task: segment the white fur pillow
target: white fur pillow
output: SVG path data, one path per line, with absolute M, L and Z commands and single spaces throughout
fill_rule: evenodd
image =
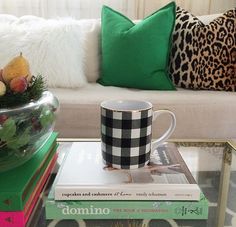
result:
M 78 21 L 69 18 L 56 20 L 52 19 L 47 20 L 45 19 L 33 16 L 22 16 L 24 17 L 14 19 L 10 17 L 5 20 L 1 17 L 0 24 L 0 68 L 4 67 L 10 60 L 21 52 L 28 59 L 30 66 L 32 75 L 40 74 L 47 79 L 46 80 L 49 87 L 80 87 L 86 84 L 86 78 L 84 74 L 84 66 L 83 35 Z
M 98 78 L 99 78 L 100 74 L 100 68 L 101 50 L 100 43 L 101 21 L 98 19 L 85 19 L 83 20 L 79 20 L 79 24 L 81 25 L 83 31 L 84 37 L 85 60 L 84 62 L 85 66 L 85 74 L 88 81 L 89 82 L 95 83 Z

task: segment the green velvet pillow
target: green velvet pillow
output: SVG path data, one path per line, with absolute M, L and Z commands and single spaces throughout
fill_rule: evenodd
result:
M 168 73 L 168 59 L 170 50 L 172 30 L 175 24 L 175 3 L 172 2 L 138 23 L 139 24 L 134 24 L 130 19 L 106 6 L 103 7 L 102 12 L 102 65 L 101 78 L 97 81 L 101 84 L 107 86 L 116 86 L 143 89 L 152 90 L 176 90 L 170 79 Z

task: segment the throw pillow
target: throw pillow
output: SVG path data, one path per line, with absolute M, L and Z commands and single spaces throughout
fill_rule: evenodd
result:
M 102 12 L 102 60 L 101 77 L 98 81 L 100 84 L 108 86 L 116 86 L 143 89 L 171 90 L 175 89 L 169 77 L 167 69 L 170 46 L 171 36 L 175 21 L 175 3 L 172 2 L 148 17 L 136 24 L 123 15 L 106 6 L 103 7 Z
M 175 28 L 173 34 L 173 42 L 170 61 L 170 72 L 172 80 L 176 86 L 184 88 L 199 89 L 215 90 L 236 91 L 236 8 L 228 11 L 222 15 L 211 21 L 208 25 L 204 25 L 199 19 L 179 7 L 177 7 Z
M 84 67 L 85 75 L 88 81 L 88 82 L 95 83 L 99 77 L 100 73 L 101 50 L 100 45 L 101 45 L 100 41 L 101 33 L 101 23 L 100 19 L 85 19 L 83 20 L 79 20 L 79 23 L 82 29 L 84 38 L 84 42 L 83 44 L 85 52 L 84 55 Z
M 22 16 L 24 17 L 9 20 L 1 18 L 0 23 L 0 68 L 2 68 L 8 61 L 22 52 L 29 62 L 32 74 L 35 75 L 40 74 L 45 77 L 48 87 L 80 87 L 86 84 L 86 78 L 84 74 L 84 67 L 83 60 L 84 56 L 83 45 L 83 34 L 77 21 L 69 18 L 56 20 L 52 19 L 47 20 L 45 19 L 33 16 Z

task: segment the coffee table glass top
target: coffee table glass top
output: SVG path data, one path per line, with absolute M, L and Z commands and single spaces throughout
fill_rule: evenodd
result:
M 98 140 L 94 139 L 58 139 L 59 145 L 58 151 L 59 151 L 58 165 L 55 170 L 46 188 L 42 194 L 42 199 L 38 201 L 38 205 L 30 219 L 28 226 L 53 227 L 78 227 L 84 226 L 91 227 L 146 227 L 150 226 L 167 227 L 175 226 L 210 227 L 219 227 L 223 226 L 232 227 L 236 227 L 236 145 L 235 141 L 218 141 L 176 140 L 168 141 L 176 143 L 181 154 L 188 166 L 192 174 L 207 198 L 209 202 L 209 215 L 208 220 L 136 220 L 56 220 L 46 220 L 45 215 L 45 211 L 43 203 L 55 177 L 60 164 L 73 142 L 101 142 Z

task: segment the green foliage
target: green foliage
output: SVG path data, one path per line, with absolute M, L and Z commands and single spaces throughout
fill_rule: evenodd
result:
M 6 120 L 2 126 L 2 128 L 0 128 L 0 138 L 2 141 L 6 141 L 11 140 L 11 138 L 15 135 L 16 131 L 16 126 L 15 121 L 11 118 L 10 118 Z
M 0 108 L 8 108 L 25 104 L 30 102 L 31 101 L 39 99 L 43 92 L 44 91 L 46 90 L 46 84 L 44 81 L 43 77 L 40 75 L 36 76 L 38 77 L 33 76 L 28 88 L 25 92 L 21 93 L 13 93 L 7 85 L 7 91 L 5 95 L 4 96 L 0 96 Z
M 33 142 L 32 139 L 34 136 L 35 138 L 49 128 L 55 119 L 55 115 L 49 106 L 41 106 L 41 107 L 31 112 L 10 117 L 2 124 L 0 124 L 0 158 L 5 157 L 12 152 L 21 154 L 21 153 L 29 144 Z
M 1 146 L 5 146 L 13 150 L 16 150 L 20 148 L 28 143 L 30 139 L 30 127 L 26 128 L 23 133 L 18 133 L 18 132 L 15 120 L 14 120 L 11 118 L 10 118 L 5 121 L 0 129 L 0 136 Z
M 22 152 L 33 144 L 37 138 L 37 136 L 43 134 L 51 125 L 55 119 L 54 114 L 50 107 L 45 105 L 35 109 L 30 112 L 20 113 L 16 115 L 8 116 L 4 123 L 0 123 L 0 158 L 4 158 L 12 154 L 17 155 L 23 155 L 24 152 Z M 43 78 L 40 74 L 37 77 L 33 76 L 30 82 L 26 91 L 22 93 L 13 93 L 8 85 L 6 94 L 0 97 L 0 108 L 7 108 L 16 107 L 28 103 L 32 101 L 37 101 L 41 97 L 43 92 L 47 89 Z
M 48 106 L 44 106 L 42 110 L 42 112 L 40 116 L 40 122 L 42 126 L 42 127 L 46 127 L 51 124 L 53 123 L 51 122 L 53 122 L 55 118 L 54 113 L 50 110 Z
M 20 148 L 29 143 L 30 137 L 30 128 L 27 128 L 22 134 L 14 136 L 11 141 L 10 140 L 7 144 L 7 147 L 11 149 L 16 150 Z
M 31 98 L 32 99 L 36 100 L 39 99 L 42 94 L 42 92 L 46 90 L 47 89 L 46 84 L 42 76 L 40 75 L 36 76 L 38 77 L 34 77 L 33 75 L 31 85 L 28 90 L 29 94 Z

